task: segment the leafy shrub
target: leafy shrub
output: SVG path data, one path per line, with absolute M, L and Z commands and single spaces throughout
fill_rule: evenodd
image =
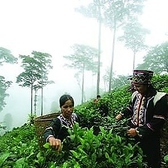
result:
M 73 129 L 74 130 L 69 130 L 70 132 L 70 136 L 64 141 L 63 146 L 63 151 L 61 155 L 55 152 L 55 162 L 57 159 L 57 163 L 53 163 L 56 165 L 60 167 L 74 167 L 83 168 L 87 167 L 98 168 L 114 167 L 121 168 L 126 167 L 124 168 L 131 167 L 143 167 L 142 160 L 142 151 L 138 148 L 137 144 L 133 145 L 134 144 L 131 139 L 129 140 L 116 134 L 114 130 L 113 129 L 109 130 L 106 130 L 102 127 L 100 127 L 100 131 L 98 135 L 94 135 L 93 128 L 89 129 L 84 129 L 80 127 L 76 124 Z M 53 158 L 53 152 L 50 148 L 49 150 L 51 155 L 47 158 Z M 64 162 L 60 163 L 60 161 L 61 160 Z
M 95 104 L 92 100 L 75 107 L 75 112 L 81 117 L 81 126 L 76 125 L 70 132 L 70 136 L 63 141 L 63 147 L 62 152 L 59 153 L 51 148 L 49 148 L 43 151 L 39 149 L 37 138 L 35 134 L 35 130 L 34 125 L 26 124 L 20 127 L 15 128 L 11 131 L 7 132 L 2 136 L 0 136 L 0 167 L 7 168 L 66 168 L 70 167 L 83 168 L 87 167 L 98 168 L 104 168 L 108 167 L 115 168 L 127 168 L 142 167 L 145 165 L 142 161 L 142 151 L 138 147 L 136 143 L 134 146 L 134 140 L 126 137 L 127 119 L 120 122 L 115 122 L 115 115 L 126 106 L 130 99 L 131 94 L 128 90 L 128 86 L 113 90 L 111 93 L 104 94 L 102 97 L 102 102 L 107 104 L 109 108 L 109 115 L 106 117 L 101 117 L 98 108 L 100 104 Z M 160 90 L 168 92 L 167 81 L 167 76 L 155 76 L 153 80 L 155 86 Z M 162 151 L 163 162 L 167 163 L 167 138 L 161 141 Z M 164 137 L 168 137 L 166 134 Z M 164 128 L 167 130 L 168 127 Z

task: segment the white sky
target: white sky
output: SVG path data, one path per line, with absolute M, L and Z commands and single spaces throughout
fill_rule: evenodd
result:
M 30 54 L 33 50 L 50 53 L 53 57 L 53 63 L 55 68 L 59 65 L 64 64 L 62 57 L 64 55 L 69 54 L 69 48 L 75 43 L 83 44 L 87 44 L 97 48 L 97 23 L 95 20 L 86 18 L 79 14 L 74 11 L 74 6 L 84 3 L 87 0 L 60 0 L 62 1 L 51 0 L 0 0 L 0 19 L 1 23 L 0 30 L 0 46 L 4 47 L 10 50 L 16 57 L 20 54 Z M 151 35 L 147 39 L 148 45 L 155 45 L 161 42 L 167 38 L 164 33 L 168 32 L 168 12 L 167 8 L 168 2 L 167 0 L 147 0 L 146 6 L 144 10 L 144 14 L 142 18 L 143 26 L 151 30 Z M 114 62 L 114 70 L 116 73 L 123 74 L 130 73 L 130 68 L 127 68 L 126 64 L 130 66 L 133 63 L 125 55 L 126 50 L 120 47 L 116 47 L 116 56 Z M 102 37 L 102 60 L 105 66 L 109 64 L 111 55 L 111 46 L 112 44 L 111 39 L 112 33 L 107 29 L 103 28 Z M 132 57 L 131 51 L 126 52 Z M 121 64 L 120 56 L 124 63 L 125 64 Z M 128 60 L 127 63 L 123 60 Z M 126 69 L 122 66 L 125 65 Z
M 53 94 L 59 95 L 66 91 L 74 95 L 76 99 L 80 99 L 79 94 L 76 97 L 77 88 L 79 89 L 74 78 L 74 71 L 68 69 L 63 66 L 65 62 L 61 56 L 70 54 L 70 46 L 72 46 L 76 43 L 81 44 L 86 44 L 97 48 L 98 44 L 98 33 L 97 22 L 93 19 L 89 19 L 74 11 L 74 7 L 88 1 L 86 0 L 13 0 L 0 0 L 0 46 L 9 49 L 17 58 L 19 54 L 24 55 L 30 54 L 33 50 L 42 52 L 46 52 L 52 55 L 54 68 L 50 74 L 51 80 L 55 80 L 56 84 L 46 88 L 46 93 L 53 89 L 58 89 Z M 144 27 L 150 30 L 151 32 L 147 39 L 147 43 L 152 46 L 161 43 L 168 39 L 168 36 L 164 35 L 168 32 L 168 12 L 167 8 L 168 4 L 168 0 L 148 0 L 144 9 L 144 13 L 141 18 L 141 21 Z M 117 44 L 114 61 L 114 72 L 117 74 L 129 75 L 132 70 L 132 52 L 124 48 L 121 44 Z M 105 69 L 110 66 L 111 58 L 112 34 L 108 29 L 103 27 L 102 32 L 102 55 L 101 57 L 103 64 L 101 75 L 103 75 Z M 5 65 L 1 70 L 0 74 L 4 75 L 6 79 L 15 81 L 16 76 L 22 71 L 17 66 Z M 137 55 L 137 63 L 141 63 L 144 52 Z M 89 81 L 88 86 L 96 84 L 96 78 Z M 9 90 L 12 92 L 15 88 L 20 89 L 16 86 L 12 86 Z M 8 106 L 3 110 L 7 111 L 12 107 Z M 11 94 L 10 99 L 13 100 L 15 96 Z M 53 99 L 54 95 L 53 95 L 47 98 L 49 99 Z

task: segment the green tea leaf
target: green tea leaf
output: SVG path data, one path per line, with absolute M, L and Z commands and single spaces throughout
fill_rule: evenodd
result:
M 44 144 L 43 147 L 47 149 L 50 148 L 50 144 L 48 142 Z
M 164 156 L 164 160 L 167 164 L 168 162 L 168 155 Z
M 0 158 L 0 168 L 8 157 L 9 157 L 10 153 L 5 153 L 1 155 Z

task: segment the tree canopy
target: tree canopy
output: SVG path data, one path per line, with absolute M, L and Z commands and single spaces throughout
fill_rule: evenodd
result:
M 72 68 L 77 69 L 79 73 L 83 72 L 83 69 L 89 71 L 93 71 L 91 72 L 96 73 L 97 71 L 97 61 L 94 59 L 96 59 L 98 55 L 96 54 L 98 53 L 96 48 L 91 47 L 86 45 L 74 44 L 76 45 L 72 46 L 73 52 L 74 53 L 67 56 L 64 56 L 64 58 L 68 59 L 71 63 L 69 64 L 65 64 L 65 66 Z
M 48 84 L 53 82 L 48 80 L 48 70 L 52 68 L 51 63 L 51 55 L 47 53 L 37 52 L 38 51 L 34 51 L 30 54 L 32 55 L 20 55 L 20 58 L 22 61 L 23 72 L 20 73 L 17 77 L 16 83 L 23 87 L 27 87 L 31 88 L 31 117 L 33 113 L 33 90 L 41 89 Z
M 135 67 L 135 60 L 136 54 L 140 51 L 148 48 L 146 44 L 145 46 L 145 38 L 148 33 L 149 35 L 149 30 L 146 29 L 142 27 L 142 26 L 138 21 L 137 19 L 133 18 L 131 19 L 130 19 L 128 23 L 123 27 L 124 33 L 123 35 L 119 37 L 119 40 L 123 41 L 125 46 L 129 49 L 131 49 L 133 53 L 133 68 L 132 68 L 134 71 Z
M 159 44 L 153 47 L 148 51 L 147 56 L 146 54 L 143 58 L 143 63 L 138 65 L 137 68 L 138 69 L 145 69 L 154 71 L 157 75 L 158 74 L 165 72 L 168 72 L 168 42 L 163 42 L 165 43 Z
M 17 58 L 12 55 L 10 50 L 6 49 L 7 48 L 0 47 L 0 65 L 3 65 L 3 63 L 13 63 L 11 64 L 16 63 L 17 63 Z
M 10 86 L 12 83 L 11 81 L 6 81 L 4 77 L 2 76 L 0 76 L 0 111 L 2 111 L 6 104 L 5 101 L 5 97 L 9 95 L 6 93 L 6 91 Z
M 73 52 L 74 53 L 63 57 L 69 60 L 70 62 L 71 63 L 67 64 L 64 65 L 70 68 L 73 68 L 77 70 L 77 72 L 74 76 L 78 78 L 77 80 L 79 81 L 79 76 L 81 75 L 82 82 L 81 86 L 82 90 L 82 101 L 83 103 L 84 93 L 84 87 L 85 71 L 90 71 L 94 74 L 98 73 L 97 72 L 97 69 L 98 63 L 96 58 L 98 57 L 98 53 L 97 49 L 86 45 L 82 45 L 76 44 L 73 46 L 72 45 Z
M 8 96 L 10 95 L 6 93 L 7 89 L 9 88 L 12 83 L 12 81 L 6 81 L 4 76 L 0 76 L 0 111 L 2 111 L 6 104 L 5 101 L 5 97 Z M 12 55 L 10 50 L 6 49 L 7 48 L 0 47 L 0 66 L 3 66 L 4 63 L 10 63 L 12 64 L 17 63 L 17 58 L 13 55 Z

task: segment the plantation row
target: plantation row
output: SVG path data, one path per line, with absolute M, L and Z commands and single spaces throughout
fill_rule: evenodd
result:
M 81 105 L 75 107 L 75 112 L 81 117 L 81 125 L 75 125 L 73 130 L 69 130 L 70 134 L 71 135 L 64 140 L 62 151 L 58 153 L 46 143 L 42 149 L 40 148 L 37 134 L 36 133 L 37 128 L 32 124 L 27 123 L 20 127 L 16 128 L 0 137 L 0 167 L 5 168 L 67 168 L 71 167 L 78 168 L 117 168 L 123 168 L 145 167 L 145 163 L 142 162 L 142 152 L 137 145 L 134 145 L 134 139 L 126 137 L 127 120 L 123 120 L 119 122 L 115 122 L 115 117 L 118 112 L 126 106 L 130 98 L 131 94 L 128 90 L 128 86 L 123 87 L 115 90 L 108 94 L 104 94 L 100 102 L 96 105 L 92 100 Z M 162 139 L 162 155 L 163 167 L 166 167 L 168 154 L 168 145 L 167 140 L 168 136 L 168 128 L 165 126 Z M 164 84 L 164 78 L 159 76 L 154 79 L 155 86 L 160 90 L 168 91 Z M 102 103 L 108 104 L 109 109 L 109 113 L 107 117 L 103 117 L 99 114 L 98 107 Z

